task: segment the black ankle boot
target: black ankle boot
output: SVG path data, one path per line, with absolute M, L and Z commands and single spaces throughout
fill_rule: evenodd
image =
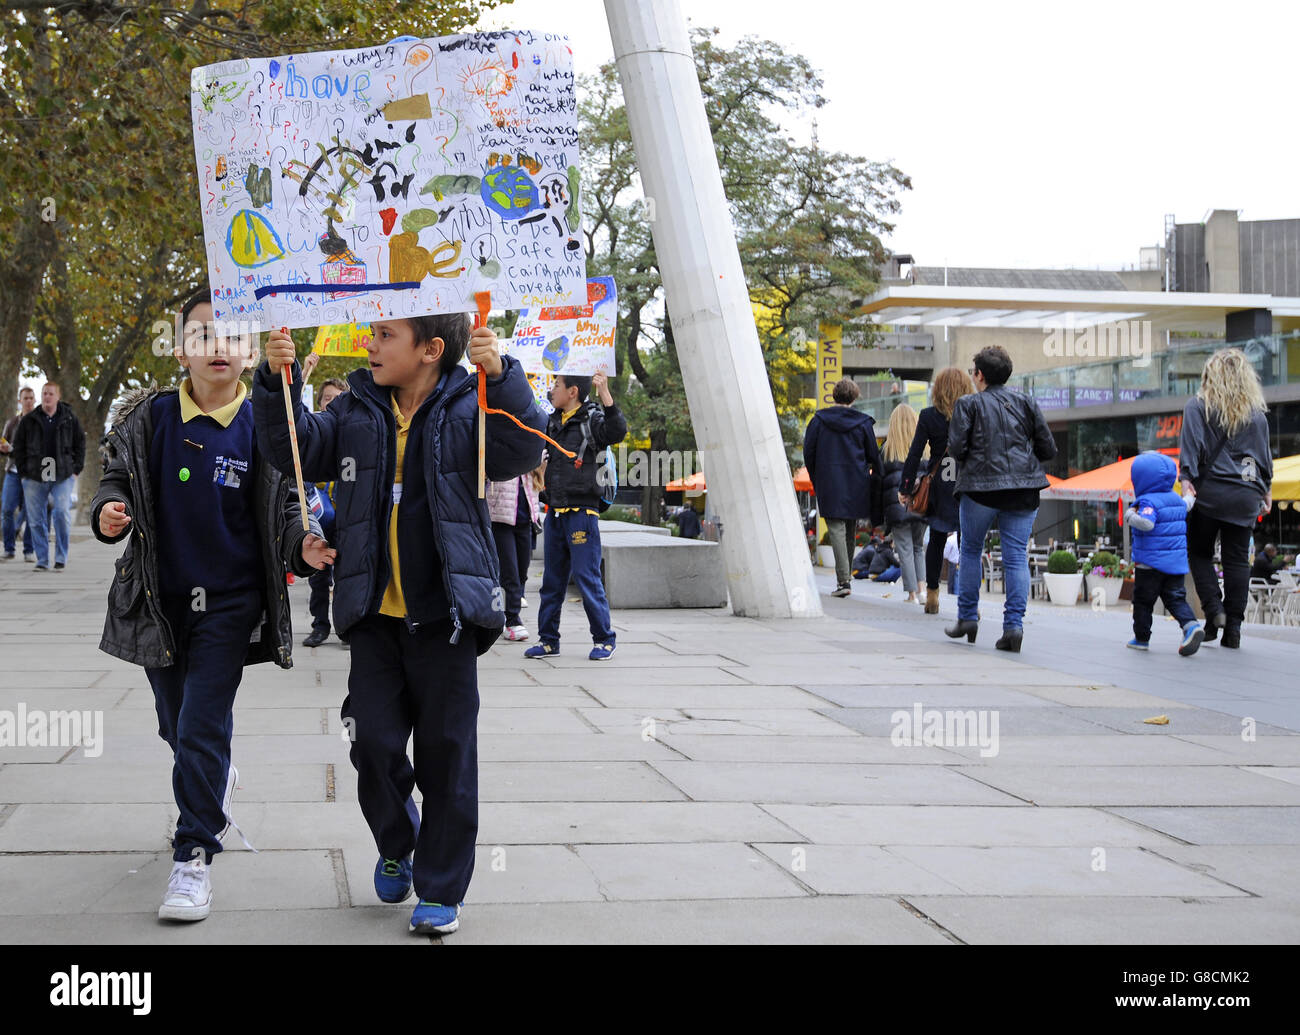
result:
M 964 620 L 959 619 L 956 624 L 945 628 L 946 635 L 955 639 L 966 636 L 969 642 L 975 642 L 978 629 L 978 621 Z
M 1222 611 L 1207 615 L 1204 624 L 1204 630 L 1205 634 L 1202 643 L 1208 643 L 1216 641 L 1219 635 L 1219 630 L 1225 627 L 1226 623 L 1226 616 Z
M 1020 652 L 1023 635 L 1023 628 L 1004 628 L 1002 636 L 995 644 L 995 649 L 1011 652 Z
M 1229 621 L 1223 631 L 1221 641 L 1221 646 L 1225 648 L 1236 649 L 1240 648 L 1240 623 Z

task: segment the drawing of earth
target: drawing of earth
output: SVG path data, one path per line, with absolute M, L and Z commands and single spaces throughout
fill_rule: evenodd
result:
M 568 357 L 570 349 L 570 338 L 566 335 L 560 335 L 547 342 L 543 352 L 543 364 L 547 370 L 554 372 L 561 370 Z
M 485 204 L 505 220 L 515 220 L 520 219 L 538 206 L 538 192 L 536 186 L 526 170 L 518 165 L 490 168 L 481 179 L 480 194 Z

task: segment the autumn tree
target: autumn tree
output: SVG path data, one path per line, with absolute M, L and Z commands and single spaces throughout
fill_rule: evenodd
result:
M 434 36 L 461 31 L 503 0 L 452 2 L 433 0 L 379 6 L 352 0 L 255 0 L 179 5 L 121 0 L 0 0 L 0 242 L 0 411 L 12 407 L 21 371 L 40 372 L 58 384 L 86 430 L 89 456 L 77 493 L 86 501 L 97 487 L 100 468 L 95 452 L 111 404 L 122 388 L 173 375 L 176 367 L 165 346 L 156 348 L 156 324 L 170 322 L 178 302 L 207 281 L 190 116 L 190 68 L 223 60 L 368 45 L 400 35 Z
M 691 33 L 697 71 L 733 221 L 784 439 L 793 460 L 806 422 L 805 375 L 812 371 L 818 321 L 841 316 L 848 301 L 874 291 L 886 252 L 879 238 L 893 229 L 887 218 L 899 210 L 898 193 L 911 187 L 909 179 L 890 164 L 795 142 L 778 120 L 808 116 L 826 103 L 821 78 L 807 60 L 773 42 L 747 37 L 730 49 L 719 44 L 717 29 L 696 29 Z M 581 83 L 580 106 L 586 243 L 592 274 L 613 274 L 620 288 L 618 349 L 620 382 L 636 376 L 624 395 L 633 437 L 649 437 L 652 451 L 694 448 L 684 389 L 653 240 L 654 205 L 641 200 L 635 156 L 616 69 L 611 63 Z M 643 498 L 643 522 L 658 523 L 663 487 L 647 486 Z

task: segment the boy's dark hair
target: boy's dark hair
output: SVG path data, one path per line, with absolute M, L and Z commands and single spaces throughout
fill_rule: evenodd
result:
M 192 293 L 183 304 L 181 310 L 181 327 L 183 331 L 188 322 L 193 309 L 203 303 L 211 303 L 212 299 L 211 292 L 207 286 L 203 286 Z
M 860 395 L 860 389 L 854 381 L 848 378 L 844 378 L 837 382 L 832 389 L 832 398 L 835 403 L 849 405 L 856 401 Z
M 420 346 L 438 337 L 444 341 L 444 350 L 440 363 L 441 369 L 445 371 L 461 362 L 467 349 L 471 330 L 469 313 L 454 313 L 407 318 L 414 335 L 416 345 Z
M 1003 347 L 994 345 L 985 347 L 978 352 L 974 358 L 974 367 L 982 374 L 987 385 L 992 386 L 1005 384 L 1011 375 L 1013 367 L 1011 358 Z
M 320 391 L 323 394 L 325 387 L 333 387 L 337 389 L 341 392 L 345 392 L 349 391 L 349 387 L 346 382 L 338 378 L 331 377 L 322 382 Z
M 576 387 L 578 391 L 578 402 L 580 403 L 587 399 L 590 393 L 592 381 L 592 376 L 568 375 L 559 374 L 556 381 L 562 381 L 565 387 Z

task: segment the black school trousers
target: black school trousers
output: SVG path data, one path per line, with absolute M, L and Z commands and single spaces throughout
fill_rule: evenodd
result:
M 409 629 L 404 620 L 375 613 L 350 629 L 351 661 L 348 690 L 341 712 L 351 742 L 350 757 L 358 775 L 358 799 L 381 857 L 399 860 L 413 854 L 414 888 L 421 900 L 453 905 L 463 902 L 473 872 L 478 825 L 477 719 L 479 706 L 476 637 L 468 629 L 454 645 L 448 642 L 453 628 L 449 619 Z M 418 810 L 411 797 L 415 786 L 422 792 L 422 808 Z M 413 733 L 413 759 L 406 751 Z

